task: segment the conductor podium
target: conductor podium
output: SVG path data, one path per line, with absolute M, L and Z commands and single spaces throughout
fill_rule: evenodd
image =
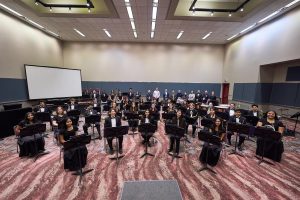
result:
M 181 138 L 185 136 L 185 129 L 177 126 L 178 125 L 171 124 L 167 124 L 165 128 L 166 129 L 166 133 L 172 137 L 173 137 L 177 139 L 179 139 L 179 146 L 180 144 L 180 138 Z M 182 158 L 182 157 L 176 154 L 175 153 L 175 148 L 173 148 L 173 154 L 169 154 L 171 153 L 168 154 L 172 156 L 172 160 L 173 162 L 174 158 Z
M 76 151 L 78 161 L 79 165 L 78 167 L 79 169 L 78 171 L 72 174 L 73 175 L 80 175 L 79 184 L 80 185 L 83 175 L 92 171 L 94 169 L 89 169 L 85 171 L 82 170 L 83 167 L 82 164 L 83 159 L 80 151 L 80 147 L 82 147 L 90 143 L 91 139 L 91 137 L 92 136 L 83 134 L 83 135 L 73 137 L 69 140 L 63 143 L 64 151 L 72 150 Z
M 35 161 L 41 156 L 49 153 L 50 152 L 45 152 L 40 150 L 38 146 L 38 139 L 40 139 L 44 140 L 43 137 L 42 132 L 43 134 L 46 130 L 46 124 L 36 123 L 38 124 L 34 124 L 28 125 L 24 128 L 20 130 L 20 136 L 21 138 L 29 136 L 29 137 L 33 137 L 33 147 L 34 149 L 30 153 L 34 155 L 34 161 Z M 22 150 L 20 148 L 20 154 Z
M 206 131 L 200 131 L 198 134 L 198 139 L 207 143 L 208 146 L 206 148 L 204 154 L 205 152 L 205 161 L 204 165 L 201 169 L 197 170 L 200 172 L 204 170 L 208 170 L 216 174 L 216 172 L 212 169 L 208 167 L 209 153 L 209 147 L 213 145 L 220 146 L 221 146 L 221 142 L 220 137 L 214 135 Z
M 121 158 L 125 156 L 123 155 L 119 155 L 119 137 L 123 136 L 124 135 L 128 134 L 129 127 L 127 126 L 121 126 L 117 127 L 105 127 L 104 130 L 104 137 L 107 138 L 116 138 L 116 143 L 117 153 L 116 157 L 109 158 L 115 160 L 117 160 L 118 162 L 119 158 Z
M 156 132 L 157 126 L 154 125 L 150 123 L 144 123 L 146 124 L 139 125 L 138 129 L 140 130 L 138 131 L 145 134 L 146 141 L 145 144 L 146 148 L 145 146 L 145 151 L 143 155 L 139 158 L 143 158 L 143 157 L 148 155 L 150 156 L 154 156 L 153 154 L 149 153 L 148 152 L 149 138 L 147 137 L 151 136 L 150 137 Z
M 243 134 L 246 135 L 244 134 L 249 134 L 250 127 L 249 125 L 234 123 L 228 123 L 227 130 L 232 132 L 236 132 L 237 133 L 235 139 L 235 146 L 233 150 L 229 155 L 234 154 L 238 155 L 242 157 L 243 157 L 245 156 L 236 151 L 237 148 L 238 141 L 237 143 L 237 141 L 239 136 Z

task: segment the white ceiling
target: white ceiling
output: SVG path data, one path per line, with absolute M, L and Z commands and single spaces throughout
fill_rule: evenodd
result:
M 244 18 L 241 22 L 229 21 L 209 21 L 202 18 L 190 17 L 190 20 L 166 20 L 170 5 L 175 0 L 159 0 L 155 36 L 152 40 L 150 37 L 152 12 L 152 0 L 130 0 L 136 27 L 138 38 L 134 38 L 124 0 L 113 0 L 114 5 L 120 18 L 87 18 L 65 17 L 41 17 L 28 8 L 19 4 L 14 0 L 0 0 L 1 3 L 40 24 L 47 29 L 59 34 L 64 41 L 102 41 L 125 42 L 142 42 L 177 43 L 189 43 L 226 44 L 228 38 L 277 10 L 289 3 L 293 0 L 265 0 L 264 4 L 256 9 Z M 86 37 L 79 36 L 72 28 L 76 28 L 86 35 Z M 112 38 L 107 37 L 103 30 L 104 28 L 108 30 L 112 36 Z M 183 30 L 183 36 L 178 40 L 176 38 L 178 33 Z M 204 40 L 201 39 L 209 32 L 212 32 L 211 36 Z M 299 6 L 299 1 L 295 6 Z M 280 12 L 281 15 L 285 12 Z M 284 11 L 287 12 L 289 8 Z

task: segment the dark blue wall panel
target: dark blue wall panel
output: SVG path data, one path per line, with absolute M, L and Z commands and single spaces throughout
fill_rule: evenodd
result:
M 83 89 L 96 88 L 100 88 L 106 90 L 104 91 L 109 91 L 113 89 L 119 89 L 122 91 L 128 91 L 131 87 L 134 91 L 138 91 L 142 93 L 142 95 L 146 93 L 149 88 L 152 92 L 157 86 L 162 93 L 167 88 L 169 92 L 173 89 L 177 92 L 179 89 L 188 93 L 192 90 L 196 91 L 199 90 L 203 91 L 206 90 L 210 91 L 214 90 L 216 95 L 219 96 L 221 88 L 221 84 L 217 83 L 175 83 L 153 82 L 105 82 L 87 81 L 83 81 L 82 83 Z
M 243 83 L 236 83 L 234 84 L 233 99 L 235 100 L 239 100 L 244 101 L 243 97 L 243 93 L 244 85 Z
M 297 95 L 296 96 L 294 105 L 297 107 L 300 107 L 300 83 L 298 83 L 297 90 Z
M 272 89 L 272 93 L 270 99 L 270 103 L 272 104 L 281 105 L 285 105 L 294 106 L 294 104 L 297 94 L 297 85 L 299 84 L 289 83 L 274 83 Z
M 286 81 L 300 81 L 300 66 L 296 66 L 298 67 L 288 67 L 286 79 Z
M 254 102 L 260 103 L 264 104 L 262 103 L 269 103 L 273 85 L 272 83 L 257 83 L 256 86 L 255 100 Z
M 27 84 L 25 79 L 16 79 L 4 78 L 0 78 L 0 102 L 19 101 L 26 100 L 28 99 Z

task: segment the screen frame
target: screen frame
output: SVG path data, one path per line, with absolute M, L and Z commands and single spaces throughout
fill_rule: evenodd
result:
M 56 99 L 60 99 L 71 98 L 82 97 L 82 93 L 81 96 L 75 96 L 61 97 L 45 98 L 41 98 L 31 99 L 29 95 L 29 89 L 28 85 L 27 76 L 26 66 L 31 66 L 35 67 L 48 68 L 63 69 L 70 70 L 75 70 L 80 72 L 81 86 L 81 94 L 82 92 L 82 76 L 81 69 L 68 68 L 62 67 L 48 66 L 38 65 L 28 64 L 24 64 L 25 77 L 26 83 L 27 92 L 28 100 L 39 100 Z

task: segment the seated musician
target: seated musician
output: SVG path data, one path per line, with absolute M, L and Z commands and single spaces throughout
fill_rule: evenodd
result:
M 105 120 L 104 127 L 117 127 L 121 126 L 121 118 L 117 116 L 116 115 L 116 110 L 112 109 L 111 109 L 109 113 L 109 115 Z M 119 153 L 122 154 L 123 152 L 122 148 L 123 144 L 123 135 L 118 137 L 119 141 Z M 107 140 L 109 147 L 109 153 L 112 154 L 114 150 L 113 149 L 112 142 L 113 138 L 107 138 Z
M 85 113 L 85 117 L 87 117 L 93 115 L 100 115 L 100 113 L 95 110 L 94 110 L 92 106 L 89 106 L 86 111 Z M 102 138 L 100 130 L 100 120 L 99 122 L 95 122 L 95 126 L 99 135 L 99 139 L 101 140 Z M 83 124 L 83 129 L 85 134 L 88 134 L 88 129 L 91 125 L 91 123 L 87 122 L 85 122 L 84 126 Z
M 165 89 L 165 92 L 163 94 L 163 101 L 166 102 L 167 102 L 168 99 L 169 101 L 169 94 L 167 89 Z
M 116 102 L 112 102 L 110 110 L 111 109 L 115 109 L 118 114 L 119 110 Z
M 140 102 L 141 100 L 141 94 L 137 91 L 135 95 L 135 100 L 136 102 Z
M 181 90 L 178 90 L 177 94 L 176 95 L 176 102 L 178 98 L 182 98 L 181 99 L 183 98 L 183 94 L 182 94 Z
M 251 107 L 251 109 L 248 113 L 249 116 L 255 116 L 256 117 L 261 118 L 263 113 L 260 112 L 258 108 L 258 105 L 256 104 L 252 104 Z
M 148 110 L 146 110 L 144 116 L 142 116 L 140 123 L 141 124 L 145 124 L 150 123 L 154 125 L 156 125 L 154 118 L 150 115 L 150 111 Z M 149 144 L 149 140 L 152 135 L 148 133 L 147 137 L 145 133 L 141 133 L 141 135 L 143 138 L 144 139 L 142 143 L 144 144 L 147 143 Z
M 195 101 L 199 103 L 203 102 L 202 101 L 202 95 L 200 90 L 197 90 L 197 92 L 195 96 Z
M 45 112 L 50 113 L 50 111 L 46 105 L 44 101 L 40 101 L 39 105 L 34 109 L 34 112 Z
M 222 145 L 218 146 L 219 145 L 209 145 L 206 141 L 203 146 L 202 150 L 200 154 L 199 160 L 204 164 L 208 164 L 211 166 L 215 166 L 217 163 L 219 159 L 221 150 L 222 150 Z M 216 118 L 215 117 L 213 126 L 209 129 L 209 133 L 218 137 L 220 137 L 220 141 L 224 141 L 226 131 L 222 128 L 221 121 L 221 119 L 220 118 Z M 208 156 L 208 157 L 205 156 L 209 155 Z M 208 150 L 208 155 L 207 153 Z
M 43 137 L 39 134 L 35 134 L 35 136 L 28 136 L 22 137 L 22 135 L 20 135 L 21 129 L 26 128 L 27 126 L 39 123 L 36 119 L 35 121 L 34 115 L 32 112 L 28 112 L 25 116 L 25 119 L 23 120 L 16 126 L 15 131 L 16 135 L 20 136 L 18 139 L 18 144 L 20 148 L 19 157 L 26 156 L 33 156 L 39 152 L 40 151 L 44 151 L 45 142 Z
M 209 114 L 206 115 L 206 118 L 209 119 L 215 119 L 216 117 L 215 113 L 215 109 L 214 108 L 210 108 Z
M 188 96 L 188 101 L 193 102 L 195 101 L 195 95 L 193 90 L 191 90 L 190 94 Z
M 81 146 L 79 146 L 73 149 L 68 150 L 64 150 L 64 169 L 67 169 L 71 171 L 75 171 L 80 170 L 80 166 L 83 168 L 86 164 L 88 151 L 85 145 Z M 72 138 L 72 137 L 76 137 L 76 134 L 78 130 L 78 127 L 72 124 L 72 122 L 71 118 L 67 117 L 62 122 L 62 129 L 60 130 L 59 137 L 59 142 L 62 144 L 66 142 Z M 81 161 L 79 166 L 79 158 L 78 154 L 80 154 L 80 159 Z
M 157 103 L 159 100 L 160 96 L 160 92 L 157 87 L 153 92 L 153 101 L 154 99 Z
M 209 97 L 209 102 L 214 101 L 216 101 L 216 96 L 214 91 L 211 91 L 211 95 Z
M 203 104 L 207 104 L 208 103 L 209 95 L 207 90 L 206 89 L 202 97 L 202 102 Z
M 176 124 L 178 127 L 183 128 L 185 129 L 186 127 L 186 122 L 181 110 L 177 110 L 176 115 L 172 120 L 172 124 Z M 175 152 L 178 156 L 179 152 L 180 146 L 180 138 L 175 136 L 172 136 L 171 134 L 170 139 L 170 146 L 168 150 L 170 152 L 174 151 L 173 150 L 173 147 L 176 140 L 176 147 Z
M 72 99 L 71 97 L 70 102 L 68 105 L 68 111 L 73 110 L 77 110 L 78 109 L 78 105 L 73 97 Z
M 170 96 L 171 101 L 174 103 L 176 102 L 176 97 L 175 90 L 173 89 Z
M 235 103 L 230 103 L 229 107 L 226 111 L 230 117 L 234 116 L 235 114 Z
M 109 97 L 113 102 L 115 100 L 116 96 L 114 90 L 111 90 L 111 92 L 109 96 Z
M 229 123 L 235 123 L 242 124 L 246 124 L 246 118 L 242 117 L 241 114 L 241 110 L 237 109 L 235 111 L 235 116 L 230 117 L 229 119 Z M 240 135 L 239 137 L 239 141 L 237 146 L 238 146 L 239 151 L 242 151 L 242 144 L 244 143 L 245 137 Z M 233 133 L 229 132 L 227 134 L 228 144 L 231 145 L 231 137 Z
M 194 103 L 190 103 L 189 106 L 189 107 L 186 112 L 185 117 L 187 119 L 189 119 L 189 122 L 187 122 L 186 129 L 186 133 L 188 133 L 188 129 L 189 125 L 192 125 L 193 130 L 192 133 L 192 137 L 195 138 L 195 134 L 197 121 L 198 113 L 196 109 L 195 110 L 195 106 Z
M 63 126 L 62 121 L 68 116 L 65 113 L 65 112 L 62 106 L 58 106 L 56 110 L 56 115 L 53 116 L 52 121 L 52 125 L 54 128 L 54 135 L 56 139 L 57 139 L 59 132 L 59 131 Z
M 103 90 L 101 95 L 100 98 L 102 103 L 107 103 L 108 100 L 108 96 L 106 92 L 104 91 L 106 90 Z
M 133 101 L 134 97 L 134 91 L 133 93 L 132 88 L 129 88 L 128 97 L 128 101 L 131 101 L 129 102 Z
M 152 103 L 150 109 L 149 110 L 151 115 L 158 113 L 158 111 L 156 107 L 156 104 L 154 103 Z
M 146 101 L 151 102 L 152 98 L 151 90 L 148 90 L 148 91 L 146 95 Z
M 282 154 L 284 150 L 283 143 L 281 140 L 277 141 L 271 140 L 265 140 L 264 153 L 264 157 L 266 157 L 278 162 L 280 162 Z M 267 116 L 266 118 L 262 118 L 257 124 L 257 126 L 264 127 L 269 127 L 283 135 L 284 130 L 284 126 L 282 122 L 279 120 L 275 111 L 271 110 L 267 112 Z M 257 145 L 256 154 L 258 155 L 262 155 L 263 153 L 263 146 L 264 140 L 258 136 L 257 141 Z

